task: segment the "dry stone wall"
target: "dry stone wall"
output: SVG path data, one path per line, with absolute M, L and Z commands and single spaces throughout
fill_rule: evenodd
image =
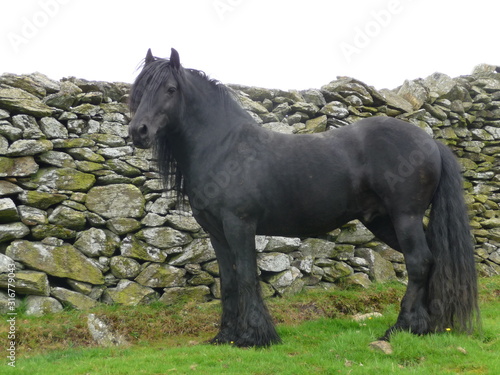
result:
M 25 296 L 27 313 L 41 314 L 68 306 L 85 310 L 101 303 L 133 305 L 158 301 L 168 304 L 180 297 L 203 301 L 220 297 L 220 279 L 214 252 L 206 234 L 189 213 L 176 206 L 176 200 L 164 190 L 150 151 L 134 149 L 128 137 L 129 112 L 126 104 L 129 84 L 94 82 L 73 78 L 54 81 L 39 73 L 21 76 L 10 74 L 0 75 L 0 309 L 8 309 L 8 286 L 13 280 L 18 302 Z M 452 147 L 463 167 L 466 195 L 475 243 L 477 267 L 481 276 L 500 274 L 500 164 L 500 75 L 493 66 L 481 65 L 472 74 L 455 78 L 436 73 L 426 78 L 406 82 L 395 90 L 377 90 L 355 79 L 342 77 L 318 89 L 299 91 L 272 90 L 233 85 L 242 104 L 263 127 L 286 133 L 313 133 L 348 125 L 359 119 L 372 116 L 394 116 L 410 122 Z M 257 237 L 257 258 L 264 296 L 284 295 L 308 288 L 351 284 L 366 286 L 373 281 L 406 280 L 403 256 L 380 242 L 356 220 L 318 238 Z

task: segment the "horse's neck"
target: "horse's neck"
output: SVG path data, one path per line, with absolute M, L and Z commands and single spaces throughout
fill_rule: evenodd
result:
M 203 178 L 204 173 L 210 174 L 216 168 L 222 154 L 226 155 L 225 153 L 241 136 L 239 135 L 247 130 L 245 122 L 245 117 L 237 113 L 228 113 L 213 111 L 209 111 L 212 113 L 200 113 L 187 117 L 184 124 L 184 131 L 175 138 L 172 143 L 174 155 L 181 172 L 188 182 Z

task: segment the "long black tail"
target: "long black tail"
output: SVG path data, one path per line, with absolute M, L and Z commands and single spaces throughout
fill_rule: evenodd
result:
M 442 161 L 441 178 L 432 202 L 432 208 L 427 233 L 427 240 L 434 257 L 434 263 L 429 280 L 429 307 L 431 318 L 431 323 L 436 331 L 440 331 L 449 328 L 470 333 L 475 329 L 480 329 L 480 317 L 478 305 L 478 294 L 477 277 L 474 258 L 474 249 L 469 224 L 469 220 L 463 194 L 463 185 L 460 168 L 451 150 L 437 141 Z

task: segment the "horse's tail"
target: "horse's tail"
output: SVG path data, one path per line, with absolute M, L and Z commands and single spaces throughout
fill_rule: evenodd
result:
M 431 318 L 431 325 L 435 330 L 440 331 L 450 328 L 470 333 L 476 328 L 480 328 L 480 317 L 478 305 L 478 292 L 477 279 L 474 256 L 474 249 L 470 231 L 468 214 L 463 194 L 463 185 L 460 168 L 451 150 L 443 144 L 437 142 L 442 162 L 440 181 L 432 201 L 432 206 L 427 233 L 427 240 L 434 258 L 434 262 L 429 279 L 429 307 Z

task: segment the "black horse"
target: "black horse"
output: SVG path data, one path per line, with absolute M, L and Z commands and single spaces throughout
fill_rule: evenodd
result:
M 342 128 L 314 135 L 286 135 L 264 129 L 239 105 L 228 88 L 197 70 L 182 68 L 177 51 L 173 49 L 169 59 L 156 58 L 148 51 L 143 68 L 130 91 L 130 109 L 134 116 L 128 128 L 134 144 L 141 148 L 154 147 L 162 176 L 173 183 L 174 187 L 188 197 L 195 218 L 209 234 L 220 266 L 223 311 L 220 329 L 212 343 L 233 343 L 238 346 L 265 346 L 281 341 L 260 293 L 256 262 L 255 235 L 304 236 L 323 234 L 357 218 L 381 240 L 404 254 L 408 273 L 408 284 L 397 321 L 384 335 L 386 340 L 394 330 L 408 330 L 416 334 L 435 332 L 450 327 L 470 332 L 478 321 L 477 284 L 472 242 L 463 195 L 460 169 L 451 151 L 414 125 L 390 117 L 372 117 Z M 428 226 L 424 231 L 423 216 L 431 204 L 432 209 Z

